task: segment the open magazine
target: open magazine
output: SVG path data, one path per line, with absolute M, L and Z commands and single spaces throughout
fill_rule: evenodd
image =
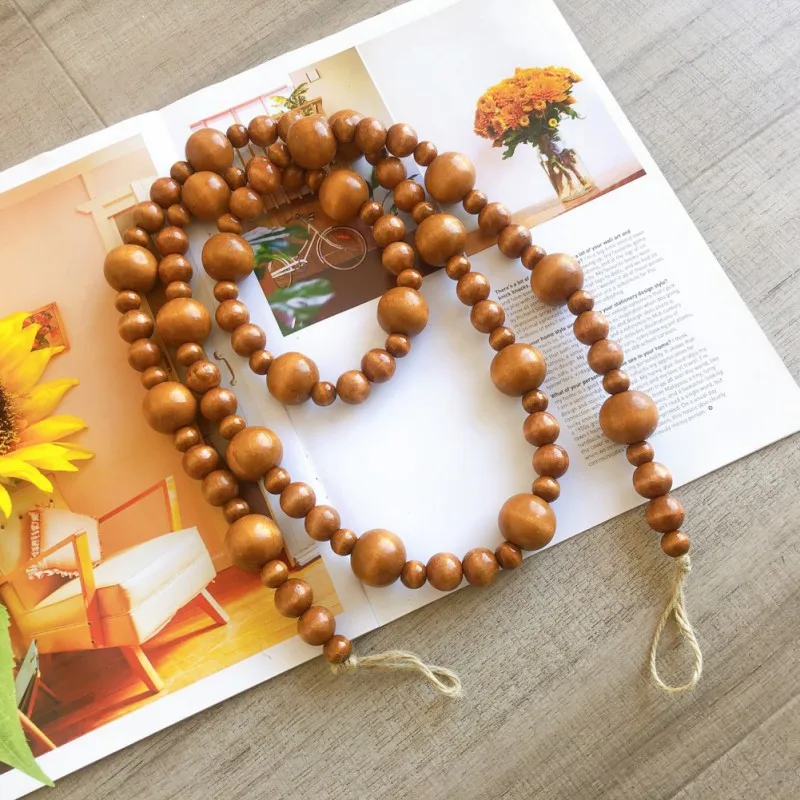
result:
M 389 122 L 405 121 L 444 150 L 464 151 L 476 164 L 479 188 L 494 200 L 503 200 L 544 249 L 578 255 L 601 310 L 608 313 L 634 384 L 655 398 L 662 418 L 652 442 L 679 486 L 800 429 L 800 392 L 704 242 L 553 3 L 465 0 L 408 4 L 180 100 L 34 159 L 0 174 L 0 319 L 24 310 L 39 327 L 32 348 L 61 347 L 48 364 L 46 379 L 76 379 L 57 412 L 78 416 L 88 426 L 72 439 L 95 454 L 77 472 L 54 474 L 52 496 L 27 483 L 9 486 L 14 512 L 0 529 L 0 597 L 11 618 L 19 711 L 29 723 L 29 741 L 47 773 L 55 779 L 319 654 L 296 637 L 294 621 L 280 616 L 257 578 L 233 568 L 222 550 L 225 522 L 183 470 L 170 440 L 150 430 L 141 415 L 142 387 L 126 363 L 111 292 L 101 276 L 105 251 L 118 244 L 155 175 L 167 175 L 193 129 L 220 128 L 291 108 L 327 115 L 348 107 Z M 286 469 L 340 511 L 345 525 L 359 533 L 378 526 L 399 532 L 414 559 L 498 544 L 497 511 L 508 496 L 531 486 L 531 449 L 519 434 L 524 416 L 519 403 L 498 393 L 486 377 L 493 352 L 472 328 L 443 271 L 432 271 L 423 282 L 431 320 L 389 387 L 376 386 L 364 406 L 281 406 L 216 328 L 206 344 L 249 422 L 275 429 L 284 444 Z M 384 341 L 375 319 L 377 299 L 389 284 L 368 226 L 326 220 L 314 197 L 302 191 L 272 195 L 266 214 L 245 232 L 256 252 L 256 271 L 240 287 L 241 297 L 267 335 L 271 352 L 304 351 L 329 379 L 357 365 L 356 357 Z M 540 347 L 548 361 L 547 391 L 571 460 L 558 505 L 557 543 L 638 505 L 623 449 L 603 439 L 596 421 L 603 390 L 570 332 L 570 313 L 537 304 L 528 287 L 528 272 L 499 254 L 464 213 L 472 265 L 487 276 L 518 338 Z M 249 505 L 274 515 L 283 530 L 290 569 L 313 585 L 315 597 L 337 614 L 337 630 L 354 638 L 442 596 L 429 586 L 412 593 L 397 585 L 379 591 L 359 584 L 347 565 L 254 486 Z M 556 132 L 499 148 L 492 139 L 522 122 L 496 98 L 551 65 L 571 73 L 573 103 Z M 68 548 L 20 570 L 42 551 L 78 530 L 90 532 L 90 558 L 101 596 L 103 647 L 87 633 L 75 556 Z M 199 269 L 202 245 L 216 228 L 191 227 L 194 296 L 213 308 L 212 281 Z M 0 795 L 18 798 L 38 785 L 17 771 L 0 774 Z M 362 162 L 356 166 L 388 211 L 392 201 Z M 242 166 L 257 148 L 237 153 Z M 422 170 L 407 158 L 409 177 Z M 5 369 L 0 341 L 0 386 Z

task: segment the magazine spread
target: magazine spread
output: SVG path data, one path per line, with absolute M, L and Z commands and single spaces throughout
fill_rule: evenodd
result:
M 205 504 L 199 484 L 186 476 L 170 440 L 149 429 L 139 411 L 143 394 L 138 375 L 127 367 L 110 290 L 100 277 L 103 256 L 132 224 L 132 208 L 177 159 L 190 132 L 205 126 L 219 129 L 291 107 L 327 115 L 349 107 L 388 122 L 405 121 L 442 150 L 462 151 L 476 163 L 478 186 L 492 200 L 502 200 L 548 252 L 573 252 L 624 350 L 632 383 L 657 400 L 661 423 L 651 442 L 681 485 L 800 429 L 800 393 L 551 0 L 528 3 L 412 2 L 178 101 L 41 156 L 0 174 L 0 248 L 5 291 L 0 292 L 0 320 L 22 311 L 37 329 L 33 349 L 55 348 L 44 379 L 76 380 L 58 409 L 86 423 L 73 440 L 95 455 L 75 472 L 54 474 L 52 497 L 25 482 L 11 489 L 14 513 L 0 531 L 0 598 L 11 616 L 19 710 L 41 735 L 31 743 L 47 773 L 55 779 L 319 654 L 296 637 L 294 622 L 278 615 L 257 577 L 232 568 L 222 546 L 226 526 L 221 511 Z M 364 406 L 282 406 L 215 327 L 207 345 L 249 424 L 264 424 L 281 436 L 286 469 L 339 511 L 345 526 L 359 533 L 380 526 L 402 534 L 411 559 L 498 545 L 497 511 L 508 496 L 530 488 L 532 449 L 519 434 L 525 414 L 517 401 L 498 393 L 486 376 L 494 352 L 472 326 L 444 271 L 431 270 L 422 288 L 432 314 L 389 386 L 376 386 Z M 267 335 L 270 352 L 306 352 L 332 381 L 385 339 L 376 321 L 377 298 L 391 285 L 368 225 L 327 220 L 310 191 L 280 191 L 267 199 L 266 213 L 245 231 L 256 252 L 256 271 L 240 285 L 240 296 Z M 536 344 L 548 361 L 547 390 L 571 464 L 561 483 L 555 544 L 640 504 L 622 448 L 602 438 L 596 415 L 605 395 L 571 330 L 571 313 L 536 303 L 520 262 L 506 259 L 460 207 L 447 209 L 467 225 L 467 250 L 474 269 L 486 274 L 518 340 Z M 287 563 L 337 615 L 337 630 L 353 638 L 443 596 L 428 585 L 413 593 L 398 585 L 379 590 L 360 585 L 344 560 L 307 536 L 302 522 L 286 516 L 260 485 L 247 494 L 251 508 L 274 515 L 284 533 Z M 558 122 L 558 133 L 503 149 L 493 145 L 497 93 L 505 81 L 535 80 L 536 70 L 553 65 L 570 73 L 574 114 Z M 39 564 L 36 555 L 78 530 L 87 532 L 103 616 L 101 642 L 89 631 L 81 604 L 80 568 L 68 547 Z M 213 309 L 213 281 L 200 269 L 200 252 L 216 226 L 194 225 L 189 232 L 194 296 Z M 0 774 L 0 795 L 17 798 L 38 786 L 16 770 Z M 364 159 L 355 165 L 389 213 L 393 194 L 379 186 Z M 259 150 L 251 145 L 236 154 L 241 167 Z M 422 168 L 407 158 L 408 177 L 421 177 Z M 50 253 L 53 235 L 62 245 L 57 259 Z M 224 440 L 209 439 L 224 454 Z

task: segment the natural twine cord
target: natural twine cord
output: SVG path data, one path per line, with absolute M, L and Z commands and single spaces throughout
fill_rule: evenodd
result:
M 332 664 L 331 668 L 334 674 L 351 673 L 361 669 L 407 670 L 419 673 L 441 694 L 451 698 L 459 698 L 462 694 L 462 682 L 456 673 L 444 667 L 426 664 L 415 654 L 407 651 L 397 650 L 390 650 L 383 653 L 359 657 L 351 654 L 346 661 L 340 664 Z
M 691 562 L 688 554 L 677 558 L 670 597 L 661 615 L 651 645 L 649 662 L 651 678 L 658 688 L 669 694 L 679 694 L 694 689 L 701 677 L 703 666 L 703 656 L 686 608 L 684 588 L 687 577 L 691 570 Z M 686 639 L 693 653 L 693 672 L 688 682 L 679 686 L 668 685 L 661 679 L 657 668 L 658 648 L 663 631 L 672 614 L 681 632 Z

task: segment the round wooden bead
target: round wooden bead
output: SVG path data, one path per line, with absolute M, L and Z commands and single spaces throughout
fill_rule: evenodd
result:
M 448 277 L 456 281 L 471 271 L 471 263 L 465 255 L 461 254 L 452 257 L 445 263 L 445 271 Z
M 188 283 L 192 277 L 193 271 L 190 261 L 183 254 L 168 254 L 161 259 L 158 264 L 158 275 L 160 280 L 164 285 L 168 285 L 173 282 L 179 281 Z
M 672 477 L 670 472 L 664 465 L 657 462 L 651 461 L 638 466 L 633 474 L 633 483 L 635 491 L 643 497 L 651 499 L 668 493 L 672 487 Z
M 226 135 L 232 146 L 238 149 L 246 147 L 250 139 L 247 128 L 241 124 L 235 123 L 227 128 Z
M 354 142 L 363 153 L 373 153 L 382 149 L 386 142 L 387 132 L 385 127 L 377 118 L 368 117 L 359 121 L 356 127 L 354 137 Z
M 318 193 L 327 175 L 326 171 L 322 169 L 315 169 L 306 171 L 305 180 L 306 184 L 314 193 Z
M 546 501 L 532 494 L 514 494 L 501 507 L 498 517 L 498 526 L 503 537 L 524 550 L 536 550 L 548 544 L 553 538 L 556 528 L 556 519 L 551 507 Z
M 438 151 L 434 143 L 429 141 L 421 141 L 416 147 L 414 151 L 414 159 L 419 165 L 427 167 L 431 164 L 438 154 Z
M 267 150 L 267 157 L 273 164 L 282 170 L 292 164 L 292 158 L 287 146 L 282 142 L 274 142 Z M 281 171 L 281 179 L 283 174 Z
M 505 570 L 512 570 L 518 568 L 523 562 L 522 550 L 516 545 L 506 540 L 498 546 L 495 551 L 495 556 L 501 568 Z
M 357 535 L 350 529 L 341 528 L 335 531 L 330 541 L 333 552 L 341 556 L 345 556 L 350 555 L 357 541 Z
M 491 288 L 488 280 L 482 273 L 474 272 L 468 272 L 459 279 L 456 286 L 456 294 L 459 300 L 466 305 L 472 306 L 479 302 L 488 298 Z
M 532 414 L 538 411 L 543 411 L 547 409 L 549 402 L 547 395 L 539 389 L 534 389 L 524 394 L 522 398 L 522 404 L 524 409 L 527 413 Z
M 222 177 L 213 172 L 205 171 L 195 173 L 189 177 L 183 186 L 182 197 L 183 202 L 191 214 L 201 220 L 206 221 L 214 220 L 227 212 L 231 191 L 228 185 Z
M 507 226 L 511 223 L 511 212 L 504 204 L 497 202 L 490 202 L 479 212 L 478 219 L 478 224 L 481 231 L 490 236 L 497 235 Z
M 274 602 L 277 609 L 283 616 L 295 618 L 300 617 L 311 605 L 313 601 L 313 591 L 310 585 L 301 579 L 289 579 L 277 588 L 274 597 Z
M 375 178 L 381 187 L 391 190 L 395 189 L 406 177 L 406 170 L 402 161 L 394 156 L 390 156 L 380 160 L 375 167 Z
M 148 233 L 155 233 L 160 230 L 164 223 L 165 214 L 163 210 L 157 203 L 150 201 L 146 201 L 137 204 L 133 210 L 133 218 L 136 226 Z
M 159 384 L 164 382 L 169 379 L 168 373 L 162 368 L 158 366 L 149 366 L 141 373 L 141 382 L 143 387 L 148 390 Z
M 230 207 L 231 213 L 243 220 L 247 220 L 257 218 L 263 211 L 263 201 L 260 195 L 248 187 L 243 187 L 235 189 L 232 194 L 230 200 Z
M 261 426 L 248 426 L 233 436 L 229 443 L 225 458 L 229 468 L 238 479 L 244 481 L 258 481 L 270 470 L 280 464 L 283 454 L 282 444 L 278 436 L 268 428 Z
M 423 296 L 417 291 L 407 287 L 395 287 L 384 293 L 379 301 L 377 309 L 377 317 L 380 327 L 387 333 L 398 333 L 410 337 L 418 335 L 427 325 L 429 313 L 427 304 Z
M 274 360 L 274 357 L 272 353 L 262 348 L 263 349 L 257 349 L 249 355 L 248 363 L 251 370 L 254 374 L 261 375 L 266 375 Z
M 277 120 L 277 134 L 285 143 L 288 138 L 288 132 L 294 123 L 305 116 L 304 111 L 296 108 L 287 111 Z
M 208 275 L 218 281 L 230 281 L 237 282 L 242 280 L 252 272 L 255 263 L 253 250 L 249 242 L 239 235 L 230 233 L 219 233 L 210 237 L 203 246 L 202 255 L 203 266 Z
M 332 171 L 323 181 L 319 189 L 319 201 L 322 211 L 335 222 L 342 223 L 351 221 L 356 217 L 361 207 L 369 198 L 369 188 L 365 180 L 355 172 L 345 169 Z
M 210 421 L 219 421 L 236 411 L 238 404 L 237 398 L 233 392 L 226 388 L 218 387 L 207 391 L 202 397 L 200 401 L 200 410 L 203 417 Z
M 474 328 L 480 332 L 488 334 L 496 328 L 502 325 L 505 320 L 505 312 L 501 305 L 495 301 L 486 299 L 477 302 L 472 308 L 470 314 L 470 321 Z
M 185 385 L 195 393 L 202 394 L 220 385 L 221 381 L 221 375 L 217 366 L 212 362 L 205 360 L 198 360 L 188 367 L 185 378 Z
M 188 162 L 184 161 L 178 161 L 173 164 L 170 169 L 170 177 L 179 184 L 183 184 L 194 171 L 194 170 Z
M 361 363 L 361 370 L 371 383 L 382 383 L 391 379 L 395 372 L 396 366 L 395 359 L 385 350 L 377 348 L 369 350 L 363 357 Z
M 316 498 L 314 490 L 307 484 L 303 482 L 292 482 L 281 492 L 280 499 L 280 505 L 282 510 L 290 517 L 300 519 L 306 516 L 314 506 L 316 502 Z
M 239 300 L 232 299 L 230 300 L 225 300 L 219 304 L 215 312 L 215 319 L 218 326 L 226 332 L 231 333 L 240 326 L 249 322 L 250 316 L 247 306 Z
M 184 470 L 189 477 L 199 480 L 203 478 L 211 472 L 217 469 L 219 462 L 219 456 L 217 452 L 213 447 L 203 444 L 198 444 L 185 452 L 182 459 L 182 465 Z
M 423 282 L 423 276 L 417 269 L 405 269 L 398 275 L 396 281 L 398 286 L 408 287 L 417 290 L 421 289 Z
M 630 385 L 630 379 L 627 373 L 618 369 L 614 369 L 605 374 L 602 381 L 603 387 L 608 394 L 617 394 L 629 389 Z
M 202 441 L 202 437 L 198 429 L 192 426 L 184 426 L 175 431 L 173 438 L 173 445 L 178 451 L 184 453 L 194 446 L 199 445 Z
M 168 381 L 157 385 L 148 391 L 143 400 L 142 409 L 146 421 L 151 428 L 161 433 L 174 433 L 177 429 L 188 425 L 193 422 L 196 416 L 198 404 L 195 398 L 187 387 L 175 381 Z
M 176 347 L 185 343 L 203 343 L 211 332 L 211 320 L 209 312 L 203 304 L 191 298 L 176 298 L 165 303 L 159 310 L 156 316 L 156 328 L 160 337 L 168 347 Z
M 424 201 L 425 197 L 425 193 L 423 187 L 414 180 L 402 179 L 393 187 L 393 200 L 398 209 L 405 212 L 411 212 L 417 204 Z M 403 171 L 405 174 L 405 167 Z
M 351 554 L 350 561 L 352 571 L 361 582 L 367 585 L 377 587 L 387 586 L 393 583 L 400 577 L 406 558 L 406 551 L 402 540 L 393 532 L 383 529 L 373 529 L 366 532 L 359 537 Z
M 398 215 L 388 214 L 380 217 L 374 224 L 372 232 L 374 240 L 378 247 L 386 247 L 391 243 L 400 241 L 404 238 L 406 231 L 406 225 Z
M 652 461 L 654 457 L 654 450 L 651 444 L 646 441 L 631 443 L 626 449 L 626 458 L 630 464 L 637 467 L 645 463 Z
M 490 365 L 490 376 L 494 384 L 503 394 L 520 397 L 526 393 L 539 387 L 544 379 L 546 372 L 546 366 L 544 358 L 540 351 L 532 345 L 525 343 L 516 343 L 504 348 L 495 355 Z
M 587 311 L 578 315 L 573 325 L 573 331 L 577 340 L 586 345 L 591 345 L 607 337 L 609 330 L 609 323 L 607 318 L 602 313 L 595 311 Z
M 670 557 L 677 558 L 682 556 L 689 552 L 691 545 L 690 538 L 680 530 L 675 530 L 664 534 L 661 538 L 660 545 L 663 552 Z
M 165 299 L 170 300 L 180 298 L 188 298 L 192 296 L 192 292 L 191 287 L 187 283 L 179 281 L 174 281 L 167 285 L 165 292 Z
M 684 521 L 684 510 L 681 503 L 672 495 L 666 494 L 650 499 L 645 508 L 645 514 L 648 525 L 655 531 L 662 533 L 672 532 L 678 529 Z
M 560 495 L 560 486 L 557 480 L 553 477 L 546 475 L 542 475 L 533 480 L 531 493 L 550 503 L 554 502 Z
M 311 115 L 299 117 L 289 128 L 286 141 L 293 160 L 301 167 L 305 169 L 319 169 L 328 165 L 332 160 L 336 152 L 336 139 L 326 118 L 320 115 Z
M 404 270 L 412 268 L 415 265 L 416 255 L 413 248 L 407 243 L 403 241 L 397 241 L 391 243 L 385 247 L 381 254 L 382 265 L 391 273 L 395 275 L 401 274 Z
M 154 324 L 150 315 L 140 310 L 132 310 L 124 313 L 118 320 L 118 332 L 121 338 L 129 344 L 140 338 L 148 338 L 153 335 L 154 328 Z
M 499 351 L 508 346 L 514 343 L 516 338 L 514 332 L 508 327 L 500 326 L 493 329 L 489 335 L 489 344 L 495 351 Z
M 521 255 L 521 262 L 524 267 L 529 270 L 533 270 L 536 266 L 546 254 L 546 252 L 541 246 L 531 244 L 525 247 Z
M 186 159 L 196 172 L 208 171 L 220 174 L 232 164 L 234 155 L 233 146 L 227 136 L 220 131 L 210 128 L 201 128 L 190 135 L 185 145 Z
M 567 472 L 569 465 L 569 457 L 565 449 L 558 445 L 550 443 L 541 446 L 533 453 L 532 463 L 534 470 L 538 475 L 558 478 L 562 476 Z
M 418 142 L 418 137 L 416 132 L 410 125 L 403 123 L 396 123 L 389 127 L 386 138 L 386 147 L 392 155 L 402 158 L 409 156 L 414 152 Z
M 260 572 L 260 580 L 265 587 L 275 589 L 285 583 L 289 575 L 289 569 L 287 565 L 283 560 L 275 559 L 266 563 Z
M 268 147 L 276 141 L 278 136 L 278 125 L 275 120 L 268 116 L 264 115 L 260 115 L 253 118 L 248 125 L 247 131 L 250 141 L 254 144 L 261 147 Z
M 427 577 L 426 565 L 421 562 L 414 559 L 410 561 L 406 561 L 402 568 L 400 578 L 402 583 L 409 589 L 419 589 L 426 583 Z
M 223 505 L 223 517 L 228 524 L 231 524 L 250 513 L 250 509 L 248 503 L 241 498 L 234 498 Z
M 196 361 L 205 358 L 205 353 L 201 345 L 194 343 L 186 343 L 177 348 L 175 356 L 176 360 L 179 365 L 187 367 Z
M 115 307 L 119 312 L 123 314 L 129 311 L 136 310 L 141 307 L 141 296 L 136 292 L 128 290 L 119 291 L 115 299 Z
M 219 431 L 221 436 L 227 440 L 231 440 L 239 433 L 247 427 L 244 418 L 238 415 L 233 414 L 225 417 L 219 422 Z
M 595 301 L 593 296 L 587 292 L 581 289 L 573 293 L 569 298 L 567 302 L 568 308 L 571 313 L 577 316 L 585 312 L 591 311 L 594 307 Z
M 248 183 L 251 189 L 260 194 L 271 194 L 275 192 L 280 188 L 282 175 L 281 170 L 267 158 L 262 156 L 255 156 L 248 160 L 246 166 L 246 174 Z
M 444 266 L 450 258 L 462 253 L 466 244 L 466 230 L 458 218 L 449 214 L 435 214 L 421 221 L 414 234 L 414 240 L 417 251 L 421 259 L 432 266 Z
M 157 263 L 155 256 L 148 250 L 138 245 L 122 244 L 109 251 L 105 258 L 104 265 L 104 277 L 111 287 L 118 291 L 129 290 L 141 293 L 149 293 L 156 285 Z
M 368 200 L 362 204 L 359 210 L 359 219 L 365 224 L 371 226 L 383 215 L 383 209 L 381 204 L 374 200 Z
M 182 186 L 175 179 L 162 177 L 155 180 L 151 186 L 150 191 L 150 199 L 165 209 L 172 205 L 181 201 L 182 195 Z M 192 169 L 189 164 L 189 169 Z
M 558 422 L 555 417 L 545 411 L 538 411 L 529 415 L 525 420 L 523 424 L 523 435 L 528 443 L 537 447 L 555 442 L 560 434 L 560 427 Z
M 311 398 L 314 403 L 322 408 L 330 405 L 335 401 L 337 395 L 335 386 L 330 381 L 319 381 L 312 386 L 311 394 Z
M 337 394 L 344 403 L 351 405 L 361 404 L 368 398 L 371 391 L 371 385 L 366 375 L 361 370 L 349 370 L 341 374 L 338 379 L 336 385 L 336 390 Z
M 484 208 L 488 202 L 488 199 L 485 193 L 477 189 L 473 189 L 465 196 L 462 203 L 463 207 L 466 212 L 474 215 L 479 213 Z
M 461 202 L 468 193 L 474 188 L 476 176 L 475 166 L 465 154 L 454 152 L 446 152 L 436 156 L 427 168 L 425 174 L 425 187 L 429 195 L 440 203 L 447 204 Z
M 515 259 L 520 257 L 525 249 L 531 244 L 531 233 L 529 229 L 522 225 L 512 223 L 504 227 L 500 232 L 498 239 L 498 248 L 502 254 L 509 258 Z
M 381 149 L 364 155 L 365 159 L 370 165 L 375 166 L 382 160 L 388 157 L 388 152 L 385 147 L 381 148 Z
M 352 109 L 340 109 L 327 119 L 338 142 L 347 144 L 352 143 L 355 136 L 356 125 L 365 117 L 361 113 Z
M 447 552 L 440 552 L 431 557 L 427 563 L 426 568 L 427 579 L 431 586 L 440 591 L 452 591 L 460 585 L 463 575 L 462 565 L 457 556 Z
M 268 470 L 264 478 L 264 485 L 268 492 L 272 494 L 280 494 L 291 482 L 291 477 L 287 470 L 277 466 Z
M 599 413 L 599 422 L 605 436 L 612 441 L 619 444 L 629 444 L 644 440 L 655 431 L 658 423 L 658 412 L 655 402 L 645 393 L 633 389 L 611 396 L 604 401 Z
M 333 506 L 325 505 L 315 505 L 306 515 L 304 524 L 307 534 L 313 539 L 317 541 L 329 541 L 335 532 L 340 529 L 341 523 L 340 515 Z
M 412 209 L 411 214 L 413 221 L 418 225 L 422 223 L 427 218 L 437 213 L 433 205 L 429 201 L 424 201 L 416 204 Z
M 385 341 L 385 349 L 395 358 L 400 358 L 404 357 L 410 352 L 411 342 L 407 336 L 400 334 L 390 334 Z
M 616 341 L 609 339 L 602 339 L 591 346 L 587 354 L 587 362 L 590 368 L 597 374 L 604 374 L 620 368 L 624 362 L 624 352 L 621 346 Z
M 565 304 L 571 295 L 582 288 L 584 279 L 583 271 L 579 262 L 571 256 L 561 253 L 554 253 L 543 257 L 536 266 L 531 275 L 530 283 L 532 291 L 540 301 L 548 305 L 557 306 Z
M 227 502 L 237 497 L 239 491 L 239 487 L 233 475 L 228 470 L 218 469 L 209 473 L 203 478 L 202 487 L 202 493 L 205 500 L 211 505 L 215 507 L 222 507 Z
M 173 254 L 184 254 L 188 249 L 188 239 L 187 235 L 183 229 L 176 226 L 167 226 L 159 231 L 154 238 L 156 248 L 162 256 Z
M 227 300 L 234 300 L 238 298 L 239 293 L 237 285 L 231 281 L 220 281 L 215 284 L 213 292 L 216 300 L 217 300 L 221 303 Z
M 470 550 L 466 553 L 462 561 L 463 574 L 468 583 L 475 586 L 486 586 L 493 582 L 499 570 L 499 564 L 493 552 L 487 548 L 479 547 Z
M 243 227 L 240 220 L 236 217 L 230 214 L 224 214 L 216 220 L 216 225 L 219 232 L 240 235 L 243 231 Z
M 321 606 L 312 606 L 299 617 L 297 629 L 299 637 L 307 644 L 314 646 L 320 646 L 324 644 L 333 636 L 335 629 L 335 621 L 334 616 L 328 609 Z
M 306 171 L 295 163 L 290 163 L 284 168 L 281 179 L 281 185 L 284 191 L 290 194 L 299 192 L 303 188 L 305 181 Z
M 157 367 L 162 362 L 162 352 L 157 342 L 150 339 L 143 338 L 132 342 L 129 346 L 127 354 L 127 361 L 132 368 L 139 372 L 143 372 L 151 367 Z
M 246 187 L 247 183 L 247 176 L 244 170 L 237 166 L 231 166 L 226 169 L 222 176 L 232 193 L 238 189 Z
M 352 654 L 352 642 L 347 638 L 340 635 L 334 635 L 324 643 L 323 650 L 323 655 L 327 662 L 334 664 L 340 664 L 346 662 Z
M 266 516 L 258 514 L 248 514 L 232 523 L 225 534 L 224 549 L 230 561 L 236 566 L 246 571 L 259 572 L 266 563 L 277 558 L 283 549 L 283 541 L 281 533 L 275 521 Z
M 252 323 L 247 323 L 236 328 L 231 336 L 231 347 L 237 354 L 243 357 L 248 357 L 258 351 L 263 349 L 266 343 L 266 335 L 260 327 Z
M 303 403 L 309 399 L 312 389 L 319 379 L 319 371 L 314 361 L 301 353 L 295 352 L 288 352 L 278 356 L 273 362 L 267 375 L 267 389 L 273 397 L 285 405 L 293 405 Z

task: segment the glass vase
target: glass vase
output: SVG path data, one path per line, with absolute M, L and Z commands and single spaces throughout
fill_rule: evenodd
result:
M 577 198 L 595 189 L 596 185 L 586 169 L 579 154 L 575 149 L 564 144 L 556 134 L 542 135 L 538 143 L 538 151 L 540 164 L 559 199 L 563 203 Z

